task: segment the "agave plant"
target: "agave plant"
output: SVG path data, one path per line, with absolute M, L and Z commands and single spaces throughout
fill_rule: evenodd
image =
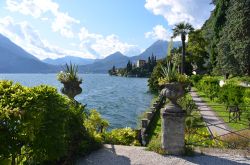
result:
M 162 73 L 162 77 L 158 79 L 159 85 L 163 85 L 167 83 L 175 82 L 179 82 L 183 83 L 187 81 L 187 76 L 179 73 L 177 69 L 176 68 L 175 64 L 172 65 L 169 61 L 166 67 L 161 66 Z
M 65 68 L 64 66 L 64 71 L 62 71 L 57 75 L 57 79 L 61 82 L 63 83 L 65 82 L 69 82 L 71 81 L 80 82 L 81 84 L 82 80 L 83 79 L 79 79 L 78 74 L 77 76 L 78 70 L 78 66 L 74 64 L 73 64 L 70 62 L 69 66 L 66 62 Z
M 82 79 L 79 78 L 77 74 L 78 72 L 78 66 L 70 62 L 69 66 L 67 63 L 64 69 L 64 71 L 62 71 L 57 75 L 57 79 L 62 83 L 63 83 L 64 87 L 61 89 L 62 93 L 68 96 L 69 98 L 74 99 L 74 97 L 82 92 L 82 88 L 80 86 L 81 82 L 82 84 Z

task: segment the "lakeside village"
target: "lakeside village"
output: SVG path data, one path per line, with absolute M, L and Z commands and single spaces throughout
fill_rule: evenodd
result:
M 156 66 L 157 62 L 156 56 L 155 56 L 152 54 L 150 58 L 149 56 L 147 61 L 145 60 L 140 59 L 135 63 L 134 64 L 129 60 L 126 67 L 124 68 L 117 68 L 114 66 L 108 71 L 109 75 L 114 76 L 132 77 L 150 77 L 151 73 L 152 73 L 155 66 Z

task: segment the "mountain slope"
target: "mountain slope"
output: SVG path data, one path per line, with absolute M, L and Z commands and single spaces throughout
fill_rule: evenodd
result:
M 64 57 L 55 59 L 47 58 L 42 61 L 48 64 L 55 65 L 65 65 L 67 63 L 71 63 L 69 62 L 79 65 L 85 65 L 94 63 L 95 61 L 94 59 L 90 59 L 78 57 L 72 56 L 66 56 Z
M 168 45 L 168 41 L 165 41 L 159 40 L 152 44 L 152 45 L 139 55 L 130 57 L 125 56 L 119 52 L 117 52 L 103 59 L 99 60 L 98 60 L 92 64 L 87 65 L 79 67 L 81 72 L 86 72 L 95 73 L 93 72 L 102 73 L 107 73 L 109 69 L 111 69 L 113 65 L 114 66 L 117 68 L 125 67 L 127 63 L 129 60 L 133 62 L 131 63 L 136 63 L 138 59 L 148 60 L 148 57 L 152 55 L 152 53 L 158 58 L 156 59 L 161 59 L 166 57 Z M 181 45 L 181 42 L 173 42 L 173 47 L 177 47 Z
M 117 53 L 112 54 L 105 58 L 97 61 L 92 64 L 87 65 L 83 66 L 79 66 L 79 71 L 82 72 L 99 73 L 107 73 L 107 72 L 112 66 L 116 66 L 117 68 L 124 67 L 125 67 L 129 59 L 130 58 L 126 56 L 119 52 L 115 52 Z
M 0 35 L 0 73 L 44 73 L 53 72 L 57 71 L 57 67 L 50 65 L 44 63 L 24 50 L 20 47 L 15 44 L 7 38 L 1 34 Z
M 134 63 L 138 60 L 140 59 L 147 60 L 150 55 L 151 57 L 152 53 L 157 59 L 161 59 L 166 57 L 168 49 L 168 45 L 169 43 L 168 41 L 158 40 L 149 47 L 143 52 L 139 55 L 131 57 L 130 60 Z M 181 44 L 181 42 L 173 42 L 173 47 L 179 47 Z

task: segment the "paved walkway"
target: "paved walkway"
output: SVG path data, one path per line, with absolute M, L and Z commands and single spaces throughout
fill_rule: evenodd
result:
M 189 164 L 224 165 L 248 164 L 250 164 L 250 158 L 243 154 L 235 153 L 231 153 L 228 151 L 223 151 L 223 153 L 214 151 L 209 151 L 212 153 L 204 154 L 200 154 L 196 156 L 190 157 L 165 156 L 152 152 L 145 150 L 145 147 L 124 146 L 116 145 L 110 145 L 106 144 L 103 148 L 95 152 L 84 158 L 80 159 L 77 163 L 77 165 L 166 165 L 171 164 L 180 165 Z
M 204 122 L 206 122 L 207 125 L 213 136 L 218 136 L 223 135 L 229 133 L 229 129 L 223 122 L 220 118 L 216 116 L 215 112 L 198 96 L 196 92 L 192 89 L 190 93 L 195 103 L 198 107 L 203 118 Z

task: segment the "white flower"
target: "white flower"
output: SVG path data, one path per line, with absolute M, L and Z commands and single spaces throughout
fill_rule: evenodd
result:
M 196 75 L 196 71 L 193 71 L 192 74 L 195 75 Z

